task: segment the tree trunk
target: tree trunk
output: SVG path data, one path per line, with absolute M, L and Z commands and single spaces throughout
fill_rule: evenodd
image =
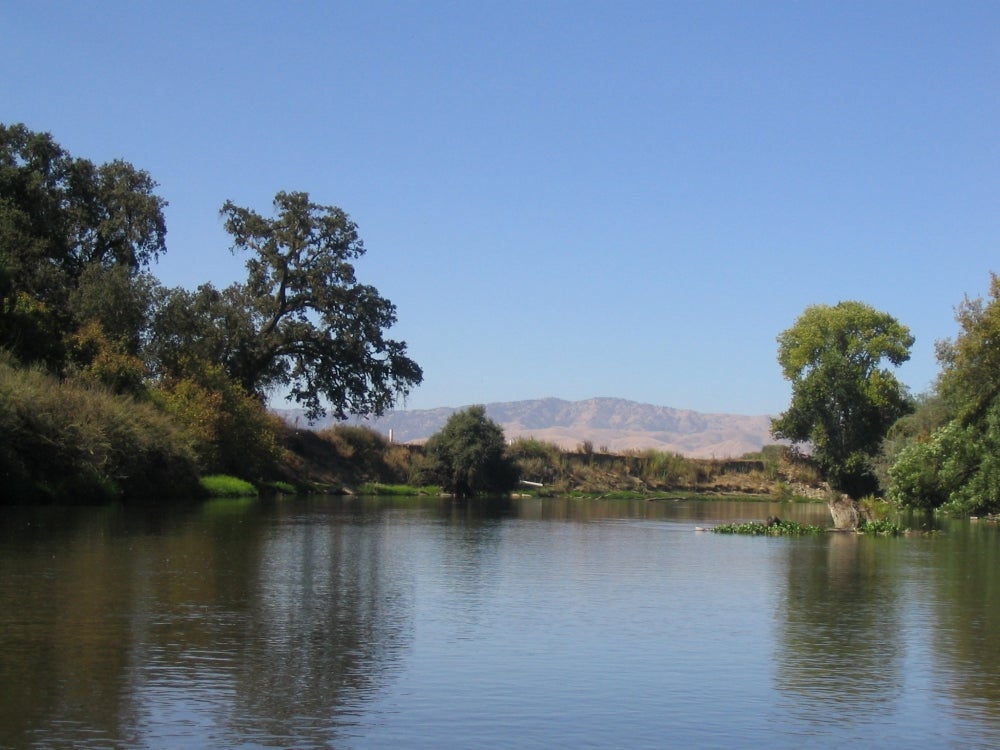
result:
M 840 530 L 856 530 L 861 519 L 859 507 L 857 502 L 846 495 L 841 495 L 839 499 L 827 503 L 833 519 L 835 529 Z

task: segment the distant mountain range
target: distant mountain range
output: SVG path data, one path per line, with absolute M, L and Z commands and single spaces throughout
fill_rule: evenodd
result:
M 487 416 L 502 426 L 507 438 L 532 437 L 572 450 L 588 440 L 598 450 L 607 449 L 613 452 L 651 448 L 679 453 L 690 457 L 715 458 L 736 457 L 776 441 L 770 435 L 770 417 L 703 413 L 641 403 L 615 398 L 595 398 L 573 402 L 555 398 L 486 404 Z M 390 411 L 380 418 L 367 420 L 354 420 L 349 424 L 363 424 L 392 437 L 395 442 L 421 442 L 439 430 L 458 408 L 444 407 L 435 409 Z M 301 410 L 275 409 L 287 422 L 304 427 L 310 426 Z M 312 429 L 323 429 L 336 421 L 328 418 L 311 425 Z

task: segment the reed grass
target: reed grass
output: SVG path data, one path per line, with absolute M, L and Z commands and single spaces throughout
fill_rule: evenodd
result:
M 251 483 L 233 476 L 220 474 L 201 477 L 199 482 L 204 491 L 211 497 L 220 498 L 254 497 L 259 494 L 258 489 Z
M 375 482 L 370 482 L 361 485 L 356 489 L 355 494 L 369 496 L 435 496 L 440 495 L 442 491 L 440 487 L 435 485 L 417 486 L 402 484 L 386 484 Z

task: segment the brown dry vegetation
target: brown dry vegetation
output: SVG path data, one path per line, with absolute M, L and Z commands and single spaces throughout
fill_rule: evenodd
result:
M 699 459 L 653 450 L 613 453 L 595 449 L 587 443 L 569 452 L 552 443 L 531 439 L 516 439 L 507 448 L 519 469 L 521 479 L 541 486 L 525 485 L 525 490 L 545 495 L 596 494 L 624 492 L 654 495 L 668 491 L 760 495 L 785 499 L 819 493 L 819 474 L 809 460 L 786 447 L 776 445 L 738 459 Z M 422 446 L 390 443 L 379 433 L 364 427 L 339 425 L 320 431 L 287 429 L 282 440 L 289 453 L 284 479 L 300 487 L 333 492 L 349 492 L 365 483 L 426 485 L 426 463 Z

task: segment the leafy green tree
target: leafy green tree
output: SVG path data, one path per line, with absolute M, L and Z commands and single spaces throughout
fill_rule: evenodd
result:
M 916 396 L 913 401 L 914 411 L 903 416 L 891 427 L 881 445 L 878 456 L 873 461 L 874 470 L 879 482 L 880 487 L 888 489 L 891 485 L 890 470 L 896 463 L 904 450 L 916 443 L 927 443 L 935 431 L 950 420 L 950 415 L 943 400 L 935 392 Z
M 147 273 L 137 273 L 123 266 L 106 267 L 98 264 L 92 264 L 83 270 L 69 299 L 69 310 L 77 325 L 76 329 L 64 335 L 62 340 L 65 350 L 64 375 L 79 376 L 110 388 L 117 393 L 144 394 L 149 372 L 145 360 L 154 303 L 164 292 L 153 276 Z
M 70 155 L 46 133 L 34 133 L 22 125 L 0 126 L 0 344 L 27 360 L 41 360 L 56 370 L 62 365 L 61 337 L 88 320 L 75 320 L 68 303 L 84 272 L 93 267 L 126 269 L 129 274 L 139 271 L 165 251 L 164 201 L 153 193 L 157 185 L 147 173 L 119 160 L 100 165 Z
M 155 302 L 163 295 L 164 291 L 157 279 L 149 273 L 137 273 L 123 266 L 106 267 L 92 263 L 81 273 L 76 285 L 69 298 L 69 309 L 74 319 L 81 324 L 95 323 L 100 325 L 106 336 L 124 351 L 132 355 L 139 355 L 148 343 Z
M 156 300 L 149 346 L 150 358 L 157 373 L 161 378 L 182 377 L 200 373 L 207 363 L 220 365 L 230 378 L 238 381 L 246 359 L 253 350 L 257 329 L 254 317 L 254 301 L 247 296 L 243 285 L 233 285 L 222 291 L 207 283 L 192 291 L 179 288 L 163 290 Z
M 485 407 L 477 405 L 453 414 L 443 428 L 429 439 L 426 445 L 426 451 L 431 467 L 431 472 L 444 489 L 461 497 L 468 497 L 483 493 L 507 493 L 516 486 L 518 479 L 516 464 L 506 455 L 504 434 L 500 426 L 486 416 Z
M 877 482 L 870 463 L 886 433 L 897 419 L 912 409 L 904 387 L 888 369 L 882 366 L 884 360 L 897 367 L 908 359 L 913 338 L 908 329 L 891 316 L 860 302 L 848 301 L 833 306 L 818 305 L 807 308 L 794 325 L 779 336 L 778 359 L 784 375 L 792 384 L 792 399 L 789 408 L 771 423 L 775 437 L 811 444 L 817 462 L 826 477 L 835 488 L 856 497 L 877 490 Z
M 1000 510 L 1000 378 L 1000 279 L 994 274 L 991 279 L 990 300 L 966 299 L 958 306 L 956 317 L 961 330 L 955 339 L 938 343 L 938 358 L 942 365 L 933 402 L 936 407 L 933 429 L 920 431 L 900 452 L 889 470 L 889 497 L 902 505 L 923 508 L 943 507 L 954 512 L 967 513 Z
M 963 300 L 956 310 L 956 317 L 961 333 L 953 340 L 938 342 L 937 353 L 942 369 L 937 385 L 938 391 L 956 417 L 966 423 L 980 421 L 1000 395 L 1000 277 L 991 273 L 990 299 L 986 301 L 980 298 Z
M 227 201 L 222 210 L 226 229 L 233 237 L 233 252 L 249 251 L 247 282 L 220 291 L 207 284 L 192 293 L 174 290 L 160 307 L 157 320 L 157 356 L 165 369 L 176 368 L 186 356 L 221 363 L 230 377 L 248 392 L 262 395 L 286 387 L 292 399 L 304 406 L 310 419 L 326 414 L 327 405 L 340 420 L 351 414 L 381 414 L 423 380 L 421 368 L 406 355 L 406 343 L 387 338 L 384 332 L 396 322 L 396 307 L 371 286 L 358 283 L 352 262 L 365 251 L 355 225 L 341 209 L 310 202 L 307 193 L 279 193 L 274 197 L 275 218 L 269 219 Z

